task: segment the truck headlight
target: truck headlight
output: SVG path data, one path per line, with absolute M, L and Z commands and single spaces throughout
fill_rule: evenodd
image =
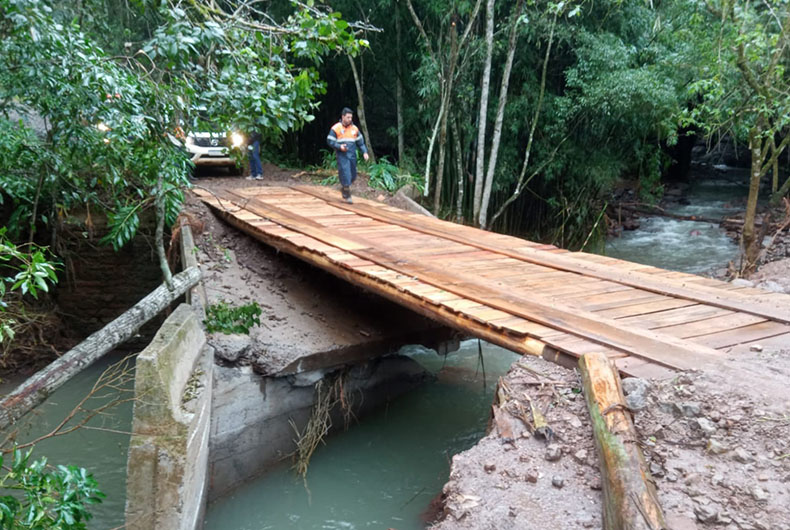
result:
M 231 143 L 232 147 L 237 148 L 241 147 L 244 143 L 245 140 L 244 135 L 238 132 L 235 132 L 231 134 Z

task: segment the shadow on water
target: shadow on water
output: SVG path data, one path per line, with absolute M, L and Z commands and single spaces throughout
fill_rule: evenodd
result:
M 426 528 L 421 514 L 447 481 L 452 455 L 470 448 L 483 436 L 489 416 L 496 378 L 505 373 L 518 355 L 483 342 L 487 384 L 484 390 L 478 363 L 477 341 L 464 341 L 460 350 L 443 359 L 434 352 L 420 347 L 409 347 L 400 352 L 411 356 L 436 375 L 437 379 L 393 401 L 343 432 L 329 438 L 313 457 L 305 484 L 285 464 L 209 506 L 204 528 L 229 530 L 296 529 L 361 529 L 365 528 L 411 530 Z

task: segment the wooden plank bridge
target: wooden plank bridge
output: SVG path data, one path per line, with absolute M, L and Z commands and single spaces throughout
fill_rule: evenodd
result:
M 676 369 L 699 369 L 756 344 L 790 345 L 790 297 L 700 277 L 591 254 L 574 252 L 418 215 L 372 201 L 356 198 L 354 204 L 341 203 L 338 191 L 312 186 L 272 187 L 262 186 L 215 191 L 196 189 L 195 193 L 227 222 L 263 242 L 445 324 L 519 353 L 539 355 L 556 362 L 567 363 L 590 351 L 605 352 L 624 374 L 645 377 L 661 377 Z

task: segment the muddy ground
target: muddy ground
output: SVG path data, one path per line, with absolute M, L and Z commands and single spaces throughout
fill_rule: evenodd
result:
M 785 386 L 790 377 L 790 345 L 767 344 L 762 351 L 731 351 L 720 372 L 686 372 L 665 380 L 632 380 L 625 383 L 638 435 L 664 509 L 668 528 L 790 529 L 790 407 Z M 579 373 L 536 358 L 523 357 L 499 383 L 498 402 L 493 408 L 490 433 L 471 449 L 453 457 L 450 477 L 429 517 L 437 530 L 601 528 L 601 479 Z M 237 362 L 248 363 L 262 373 L 273 373 L 307 351 L 332 349 L 392 326 L 392 316 L 427 323 L 392 304 L 381 301 L 295 259 L 278 254 L 219 221 L 199 202 L 190 198 L 187 209 L 203 226 L 196 236 L 210 300 L 258 301 L 263 309 L 263 326 L 252 332 L 255 346 L 244 350 Z M 194 184 L 210 188 L 314 182 L 310 177 L 267 165 L 263 182 L 251 182 L 238 177 L 199 177 Z M 790 275 L 790 259 L 765 266 L 754 280 L 784 282 Z M 353 193 L 401 206 L 395 198 L 367 186 L 363 178 L 354 185 Z M 533 406 L 544 415 L 551 429 L 547 437 L 533 433 Z M 341 290 L 348 299 L 339 304 L 334 294 Z

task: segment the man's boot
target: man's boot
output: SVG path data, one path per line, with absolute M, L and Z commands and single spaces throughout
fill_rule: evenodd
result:
M 350 187 L 346 186 L 342 186 L 341 191 L 343 199 L 348 203 L 351 204 L 353 203 L 351 196 Z

